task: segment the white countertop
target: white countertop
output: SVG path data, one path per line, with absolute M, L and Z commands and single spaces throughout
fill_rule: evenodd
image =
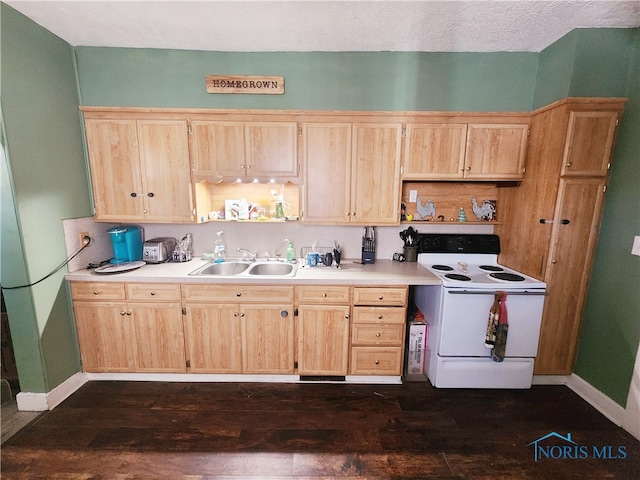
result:
M 334 267 L 313 267 L 299 266 L 295 276 L 192 276 L 188 274 L 210 261 L 199 258 L 195 258 L 188 262 L 180 263 L 149 264 L 128 272 L 105 274 L 98 274 L 88 269 L 77 270 L 66 275 L 66 279 L 70 281 L 131 282 L 154 283 L 208 283 L 295 284 L 334 284 L 365 285 L 439 285 L 442 281 L 417 262 L 397 262 L 390 260 L 376 260 L 375 264 L 363 265 L 352 260 L 345 260 L 339 269 Z

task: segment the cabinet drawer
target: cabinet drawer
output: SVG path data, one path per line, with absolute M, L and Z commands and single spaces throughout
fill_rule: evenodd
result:
M 97 282 L 71 282 L 71 287 L 72 299 L 77 300 L 125 300 L 125 287 L 123 283 Z
M 352 345 L 375 345 L 402 346 L 404 337 L 404 325 L 400 324 L 387 325 L 377 324 L 353 324 L 351 331 L 351 341 Z
M 403 358 L 403 349 L 400 347 L 353 347 L 351 350 L 350 375 L 401 375 Z
M 403 324 L 405 323 L 406 309 L 394 307 L 365 307 L 360 306 L 354 307 L 353 314 L 353 323 L 384 323 Z
M 296 303 L 329 303 L 333 304 L 340 303 L 350 303 L 350 286 L 298 286 L 295 290 Z
M 127 298 L 131 300 L 171 300 L 180 301 L 180 284 L 126 284 Z
M 407 287 L 354 287 L 354 305 L 389 305 L 406 306 L 407 298 Z
M 183 301 L 215 302 L 239 302 L 246 303 L 250 302 L 269 303 L 293 303 L 294 293 L 294 286 L 288 286 L 239 285 L 216 285 L 212 284 L 204 285 L 190 285 L 182 284 L 182 297 Z

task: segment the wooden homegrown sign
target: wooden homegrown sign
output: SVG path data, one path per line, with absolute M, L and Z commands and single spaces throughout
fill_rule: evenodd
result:
M 240 76 L 218 75 L 206 75 L 207 93 L 214 93 L 237 94 L 284 94 L 284 77 L 280 76 Z

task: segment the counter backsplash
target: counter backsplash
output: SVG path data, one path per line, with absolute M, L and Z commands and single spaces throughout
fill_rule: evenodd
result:
M 311 247 L 316 240 L 319 246 L 330 246 L 335 239 L 341 246 L 344 259 L 360 259 L 363 226 L 319 226 L 305 225 L 298 222 L 279 222 L 275 223 L 247 222 L 238 221 L 200 224 L 142 224 L 145 239 L 168 236 L 180 239 L 187 233 L 192 233 L 195 257 L 212 251 L 217 232 L 223 229 L 229 256 L 237 256 L 237 248 L 246 248 L 255 252 L 268 251 L 273 257 L 277 248 L 283 257 L 287 255 L 284 239 L 292 240 L 298 257 L 302 247 Z M 87 231 L 92 239 L 91 245 L 71 261 L 68 267 L 69 272 L 86 268 L 89 263 L 98 263 L 113 256 L 108 230 L 120 224 L 96 222 L 90 217 L 62 220 L 66 243 L 67 255 L 75 253 L 79 247 L 79 234 Z M 493 233 L 493 225 L 467 223 L 463 225 L 440 225 L 430 222 L 415 222 L 396 226 L 376 227 L 376 259 L 391 259 L 394 253 L 402 251 L 403 242 L 398 233 L 404 230 L 410 225 L 420 233 Z

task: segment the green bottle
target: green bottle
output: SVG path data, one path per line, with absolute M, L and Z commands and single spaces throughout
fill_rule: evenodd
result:
M 294 260 L 295 256 L 295 250 L 292 242 L 289 242 L 287 249 L 287 261 L 290 262 Z

